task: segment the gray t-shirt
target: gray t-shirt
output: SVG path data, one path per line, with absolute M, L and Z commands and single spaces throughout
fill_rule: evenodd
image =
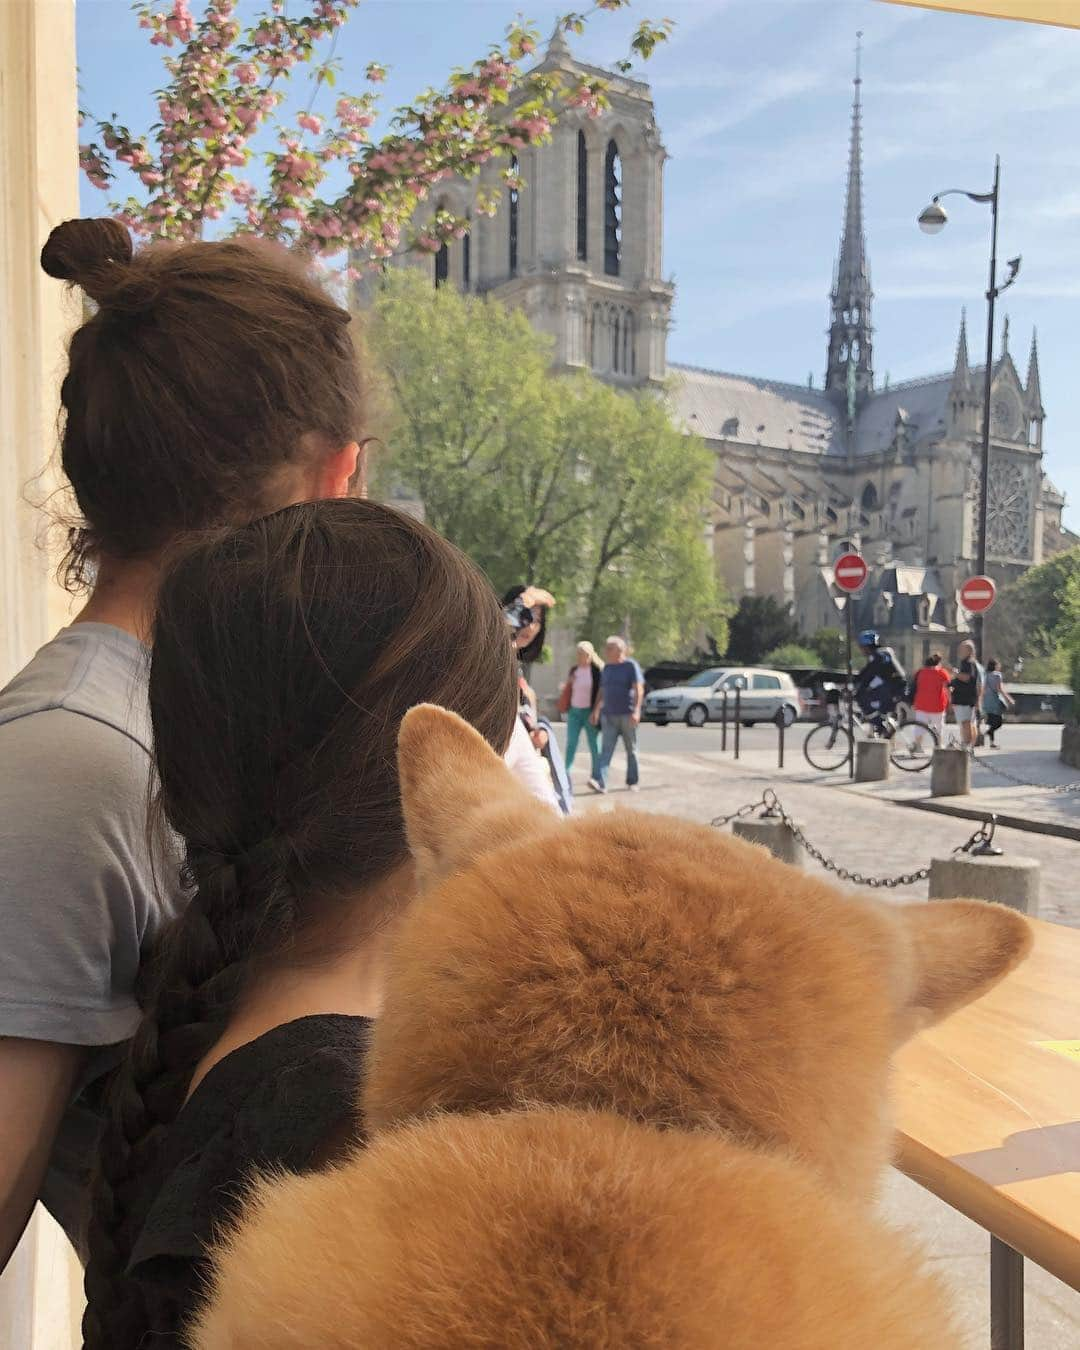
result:
M 0 694 L 0 1035 L 92 1047 L 75 1096 L 62 1121 L 41 1198 L 78 1247 L 81 1243 L 88 1181 L 99 1123 L 102 1078 L 118 1061 L 140 1018 L 133 990 L 141 955 L 182 902 L 178 876 L 179 854 L 170 843 L 160 857 L 153 859 L 146 825 L 152 770 L 147 692 L 149 652 L 136 638 L 108 624 L 80 623 L 60 631 Z

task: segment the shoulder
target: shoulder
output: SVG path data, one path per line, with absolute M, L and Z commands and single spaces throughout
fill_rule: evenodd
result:
M 358 1104 L 371 1025 L 367 1018 L 321 1015 L 299 1019 L 272 1031 L 225 1057 L 207 1075 L 169 1130 L 155 1191 L 143 1208 L 144 1218 L 128 1266 L 133 1273 L 145 1263 L 168 1257 L 185 1263 L 202 1262 L 215 1233 L 232 1218 L 256 1173 L 281 1170 L 302 1173 L 322 1164 L 333 1141 L 363 1142 L 363 1129 Z

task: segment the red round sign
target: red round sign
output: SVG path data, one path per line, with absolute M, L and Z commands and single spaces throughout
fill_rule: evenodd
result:
M 977 575 L 967 580 L 962 587 L 960 593 L 960 602 L 963 608 L 970 613 L 980 613 L 990 609 L 996 598 L 996 586 L 992 579 L 983 575 Z
M 834 576 L 835 584 L 842 590 L 848 592 L 855 592 L 861 589 L 868 577 L 868 567 L 861 555 L 854 553 L 846 553 L 837 560 L 834 566 Z

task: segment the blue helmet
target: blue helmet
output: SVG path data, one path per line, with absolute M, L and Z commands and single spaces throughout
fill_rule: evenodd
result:
M 865 630 L 858 635 L 858 643 L 860 647 L 864 647 L 877 648 L 880 643 L 880 638 L 878 632 L 874 630 Z

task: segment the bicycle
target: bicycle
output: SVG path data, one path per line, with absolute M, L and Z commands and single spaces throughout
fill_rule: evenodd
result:
M 866 715 L 856 705 L 850 710 L 854 733 L 888 740 L 891 746 L 889 759 L 895 767 L 905 772 L 920 772 L 929 766 L 938 743 L 937 733 L 930 726 L 881 713 Z M 821 772 L 835 772 L 844 767 L 853 753 L 846 712 L 838 699 L 829 703 L 826 721 L 810 731 L 804 740 L 804 755 L 810 765 Z

